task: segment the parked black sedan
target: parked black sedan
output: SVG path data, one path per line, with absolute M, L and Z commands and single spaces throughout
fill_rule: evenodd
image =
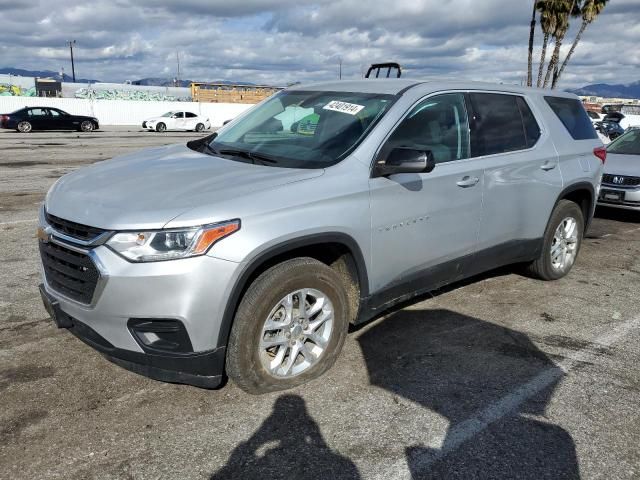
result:
M 75 130 L 89 132 L 99 128 L 99 123 L 97 119 L 93 117 L 73 115 L 56 108 L 48 107 L 26 107 L 12 113 L 0 115 L 0 128 L 13 129 L 23 133 L 27 133 L 33 130 Z

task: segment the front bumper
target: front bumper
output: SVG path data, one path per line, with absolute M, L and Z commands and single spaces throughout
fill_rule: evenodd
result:
M 51 314 L 60 328 L 65 328 L 85 343 L 101 353 L 110 361 L 128 370 L 156 380 L 173 383 L 189 384 L 203 388 L 216 388 L 222 383 L 226 348 L 220 347 L 209 351 L 181 353 L 173 352 L 136 352 L 116 347 L 92 328 L 67 314 L 62 310 L 59 303 L 55 297 L 47 292 L 43 284 L 39 286 L 45 307 Z
M 600 190 L 598 201 L 598 205 L 629 210 L 636 210 L 640 211 L 640 188 L 622 188 L 607 184 L 603 184 Z
M 70 298 L 49 283 L 43 269 L 41 290 L 45 304 L 51 304 L 60 327 L 66 328 L 85 342 L 102 353 L 115 363 L 135 372 L 163 381 L 189 384 L 212 389 L 219 384 L 223 374 L 225 353 L 225 339 L 219 336 L 224 311 L 231 287 L 234 283 L 240 264 L 204 255 L 185 259 L 146 263 L 130 263 L 105 246 L 100 244 L 87 252 L 101 275 L 91 301 L 86 304 Z M 181 325 L 187 337 L 188 349 L 169 351 L 158 348 L 147 348 L 132 329 L 131 322 L 142 320 L 154 322 L 168 321 Z M 63 245 L 69 245 L 56 239 L 54 233 L 50 241 Z

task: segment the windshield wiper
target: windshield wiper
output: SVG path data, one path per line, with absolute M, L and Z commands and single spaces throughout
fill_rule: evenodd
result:
M 236 156 L 249 159 L 255 164 L 259 163 L 263 165 L 276 164 L 279 162 L 277 160 L 259 153 L 236 149 L 228 149 L 214 150 L 210 147 L 208 148 L 217 155 L 225 155 Z

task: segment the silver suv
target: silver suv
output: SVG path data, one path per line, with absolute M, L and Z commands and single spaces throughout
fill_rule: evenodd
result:
M 336 361 L 350 324 L 361 323 L 412 297 L 493 268 L 514 263 L 526 264 L 531 274 L 546 281 L 563 277 L 572 268 L 595 206 L 606 154 L 579 99 L 569 94 L 508 86 L 463 82 L 424 82 L 399 79 L 331 82 L 289 88 L 259 104 L 212 135 L 190 143 L 151 149 L 97 164 L 62 177 L 49 191 L 40 212 L 39 245 L 42 259 L 44 303 L 58 326 L 65 328 L 121 366 L 156 379 L 213 388 L 227 375 L 247 392 L 258 393 L 289 388 L 321 375 Z

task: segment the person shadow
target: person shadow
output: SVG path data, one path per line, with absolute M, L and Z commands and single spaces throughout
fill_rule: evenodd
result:
M 358 338 L 372 384 L 439 414 L 449 422 L 445 431 L 430 431 L 429 426 L 424 427 L 424 438 L 427 445 L 419 444 L 405 447 L 405 456 L 413 479 L 505 479 L 580 479 L 575 443 L 567 431 L 545 418 L 545 410 L 564 372 L 523 333 L 449 310 L 431 310 L 401 310 L 368 329 Z
M 309 414 L 304 401 L 299 395 L 287 394 L 279 397 L 274 404 L 272 413 L 262 424 L 249 440 L 238 445 L 231 454 L 225 466 L 211 476 L 210 480 L 249 479 L 276 479 L 317 480 L 321 479 L 346 480 L 356 480 L 360 478 L 359 470 L 351 460 L 331 450 L 322 437 L 319 427 Z

